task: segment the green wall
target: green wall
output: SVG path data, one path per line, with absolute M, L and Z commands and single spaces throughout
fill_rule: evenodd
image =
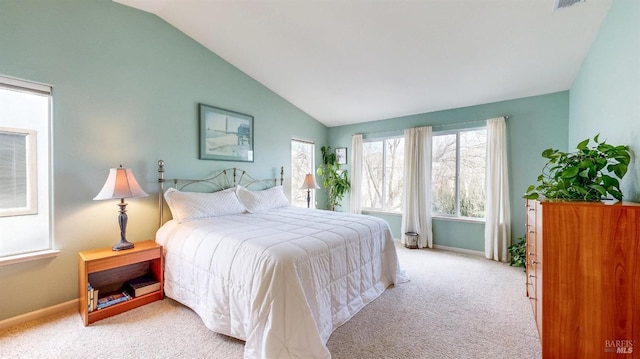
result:
M 127 238 L 133 242 L 152 238 L 157 228 L 157 159 L 166 160 L 166 176 L 205 176 L 219 169 L 237 166 L 259 176 L 275 176 L 281 164 L 290 169 L 290 142 L 292 135 L 312 139 L 319 145 L 327 143 L 327 128 L 156 16 L 106 0 L 1 0 L 0 5 L 0 74 L 53 85 L 53 159 L 55 248 L 61 251 L 57 258 L 0 266 L 0 320 L 78 298 L 77 251 L 115 244 L 119 238 L 116 201 L 91 201 L 103 185 L 110 168 L 120 165 L 131 168 L 149 197 L 129 200 Z M 255 163 L 241 163 L 198 160 L 197 106 L 199 102 L 255 116 Z
M 640 153 L 640 0 L 614 0 L 609 11 L 570 91 L 569 142 L 572 148 L 583 139 L 590 138 L 599 133 L 601 138 L 614 145 L 629 145 L 632 152 L 634 161 L 627 174 L 621 183 L 621 188 L 626 200 L 640 202 L 640 167 L 638 160 Z
M 0 291 L 0 320 L 47 307 L 77 298 L 77 251 L 114 244 L 118 240 L 117 205 L 108 201 L 91 201 L 104 182 L 109 168 L 122 164 L 133 169 L 139 181 L 151 197 L 129 200 L 128 238 L 133 241 L 152 239 L 157 228 L 156 181 L 156 161 L 163 158 L 167 164 L 167 176 L 202 176 L 222 168 L 237 166 L 264 176 L 275 175 L 280 166 L 290 167 L 290 138 L 296 136 L 315 140 L 318 164 L 321 145 L 329 143 L 332 147 L 350 147 L 352 133 L 387 135 L 411 127 L 431 125 L 438 129 L 465 128 L 467 122 L 507 115 L 513 237 L 524 235 L 524 201 L 521 197 L 528 185 L 533 183 L 544 163 L 539 153 L 549 147 L 563 149 L 599 132 L 611 142 L 630 144 L 635 153 L 639 152 L 640 95 L 639 4 L 638 0 L 615 0 L 571 90 L 552 94 L 346 126 L 327 128 L 157 17 L 107 0 L 1 0 L 0 5 L 0 74 L 53 85 L 53 158 L 55 247 L 61 251 L 57 258 L 0 267 L 0 288 L 11 289 Z M 255 116 L 255 163 L 241 163 L 198 160 L 197 106 L 199 102 Z M 435 244 L 483 251 L 483 224 L 434 219 Z M 639 201 L 640 171 L 635 165 L 623 183 L 626 196 Z M 388 220 L 396 237 L 400 237 L 400 215 L 375 214 Z M 318 191 L 318 201 L 324 202 L 324 191 Z M 341 210 L 349 210 L 347 197 Z
M 529 185 L 534 183 L 545 162 L 540 155 L 543 150 L 550 147 L 567 149 L 567 131 L 569 116 L 569 93 L 566 91 L 557 93 L 468 107 L 351 125 L 328 128 L 331 147 L 351 147 L 351 135 L 358 133 L 366 134 L 371 138 L 401 133 L 406 128 L 431 125 L 435 131 L 478 126 L 479 121 L 505 115 L 510 117 L 507 119 L 510 193 L 510 199 L 512 219 L 512 234 L 515 238 L 524 235 L 525 227 L 524 201 L 522 196 Z M 434 219 L 433 227 L 434 237 L 434 244 L 461 248 L 478 251 L 484 251 L 484 223 Z M 384 215 L 385 219 L 395 216 L 399 219 L 389 220 L 395 237 L 400 238 L 400 215 Z M 348 211 L 349 201 L 346 197 L 341 206 L 341 210 Z

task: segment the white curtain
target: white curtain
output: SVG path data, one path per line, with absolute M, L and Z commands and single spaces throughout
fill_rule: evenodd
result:
M 404 157 L 404 183 L 401 234 L 403 244 L 405 242 L 404 233 L 409 232 L 418 232 L 418 248 L 433 248 L 431 204 L 431 173 L 432 151 L 432 127 L 422 127 L 417 128 L 405 129 L 404 134 L 405 138 Z
M 510 241 L 510 213 L 507 157 L 506 126 L 504 117 L 487 120 L 486 181 L 486 206 L 485 243 L 485 255 L 487 259 L 506 262 L 508 258 L 508 248 Z
M 358 214 L 361 213 L 361 189 L 362 167 L 362 161 L 363 163 L 362 154 L 363 149 L 362 140 L 362 134 L 357 134 L 352 136 L 351 157 L 351 179 L 350 202 L 350 212 Z

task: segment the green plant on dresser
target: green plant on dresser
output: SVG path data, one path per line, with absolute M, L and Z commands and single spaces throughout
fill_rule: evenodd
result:
M 589 147 L 590 138 L 577 144 L 577 151 L 569 153 L 550 148 L 543 151 L 541 156 L 549 160 L 536 180 L 540 184 L 529 186 L 523 198 L 535 200 L 541 198 L 592 201 L 600 201 L 609 195 L 618 200 L 622 200 L 623 195 L 619 186 L 619 182 L 627 172 L 630 159 L 629 147 L 625 145 L 612 146 L 600 140 L 597 134 L 593 139 L 595 146 Z

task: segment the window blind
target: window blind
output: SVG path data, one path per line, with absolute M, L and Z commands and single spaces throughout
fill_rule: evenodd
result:
M 25 135 L 0 131 L 0 209 L 22 208 L 27 206 L 27 144 Z

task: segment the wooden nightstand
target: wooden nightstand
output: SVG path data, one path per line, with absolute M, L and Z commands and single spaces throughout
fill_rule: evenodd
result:
M 79 310 L 86 326 L 96 321 L 109 317 L 163 298 L 163 258 L 162 247 L 153 241 L 135 242 L 135 248 L 121 251 L 113 251 L 111 247 L 102 248 L 78 252 L 79 280 L 79 291 L 80 297 Z M 149 273 L 160 282 L 160 289 L 156 291 L 104 308 L 88 312 L 88 284 L 99 290 L 100 297 L 107 293 L 120 290 L 125 281 L 141 276 Z

